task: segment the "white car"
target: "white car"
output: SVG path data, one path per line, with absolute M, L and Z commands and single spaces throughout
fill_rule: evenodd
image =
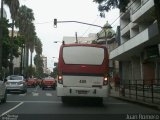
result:
M 1 103 L 5 103 L 7 99 L 7 95 L 5 81 L 1 80 L 0 80 L 0 101 Z
M 26 81 L 23 76 L 15 75 L 11 75 L 6 78 L 7 79 L 6 86 L 8 92 L 11 91 L 22 91 L 20 92 L 26 93 L 27 91 L 27 85 Z

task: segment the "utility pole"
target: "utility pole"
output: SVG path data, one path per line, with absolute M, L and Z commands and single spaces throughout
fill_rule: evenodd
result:
M 2 46 L 3 42 L 2 40 L 3 36 L 3 30 L 2 26 L 3 22 L 2 24 L 3 20 L 3 0 L 1 0 L 1 10 L 0 23 L 0 76 L 2 76 L 2 50 L 3 44 Z
M 77 31 L 76 33 L 75 31 L 76 43 L 78 43 Z

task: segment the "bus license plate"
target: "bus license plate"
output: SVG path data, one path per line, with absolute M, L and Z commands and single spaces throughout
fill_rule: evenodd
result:
M 76 90 L 76 93 L 81 94 L 86 94 L 90 91 L 84 90 Z

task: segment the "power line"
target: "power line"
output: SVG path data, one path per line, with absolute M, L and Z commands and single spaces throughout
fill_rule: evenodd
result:
M 49 21 L 36 23 L 34 24 L 44 24 L 53 23 L 53 19 L 52 21 Z M 123 13 L 117 17 L 111 24 L 111 27 L 123 14 Z M 126 9 L 126 11 L 134 4 L 136 0 L 134 0 Z M 91 26 L 90 27 L 89 26 L 85 32 L 84 32 L 82 36 L 84 36 L 88 30 L 89 30 Z M 96 21 L 98 17 L 97 17 L 93 23 L 92 23 L 93 25 Z
M 53 23 L 53 19 L 52 21 L 49 21 L 36 23 L 34 24 L 44 24 Z
M 82 35 L 82 37 L 86 34 L 91 27 L 92 26 L 89 26 Z M 98 17 L 97 15 L 96 19 L 91 23 L 93 24 L 97 21 Z
M 123 13 L 115 19 L 111 24 L 111 27 L 123 14 Z M 132 5 L 130 5 L 125 9 L 128 10 L 133 4 L 133 2 L 134 4 L 136 0 L 135 0 L 130 4 Z

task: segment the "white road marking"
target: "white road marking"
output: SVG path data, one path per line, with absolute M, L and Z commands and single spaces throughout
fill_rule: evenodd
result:
M 0 116 L 1 118 L 4 114 L 5 115 L 10 112 L 17 108 L 25 102 L 21 102 L 12 108 L 1 114 Z
M 127 103 L 107 103 L 106 101 L 106 104 L 116 105 L 125 104 L 129 104 Z
M 19 96 L 26 96 L 26 92 L 25 94 L 19 94 Z
M 60 101 L 8 101 L 6 102 L 15 103 L 16 102 L 17 104 L 17 102 L 30 103 L 51 103 L 58 104 L 63 102 Z
M 32 91 L 37 92 L 38 86 L 36 86 L 36 88 Z
M 46 96 L 52 96 L 52 94 L 50 93 L 46 93 Z
M 32 95 L 35 96 L 39 96 L 39 93 L 33 92 L 32 91 Z

